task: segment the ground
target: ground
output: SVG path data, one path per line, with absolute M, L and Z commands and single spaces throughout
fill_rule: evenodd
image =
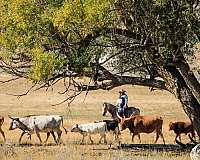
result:
M 0 84 L 0 114 L 5 117 L 5 121 L 3 127 L 6 135 L 7 141 L 3 146 L 3 140 L 0 134 L 0 143 L 2 143 L 0 147 L 0 160 L 9 160 L 13 159 L 18 160 L 30 160 L 34 159 L 41 160 L 64 160 L 68 159 L 73 160 L 77 159 L 84 160 L 88 159 L 105 160 L 112 160 L 124 159 L 129 160 L 133 159 L 154 160 L 190 160 L 189 153 L 185 152 L 166 152 L 148 151 L 119 150 L 116 148 L 117 144 L 114 144 L 113 149 L 109 149 L 109 145 L 97 144 L 99 137 L 98 135 L 92 137 L 95 143 L 94 145 L 89 144 L 89 140 L 87 139 L 86 144 L 82 145 L 80 143 L 82 137 L 78 134 L 70 132 L 72 125 L 78 123 L 87 123 L 105 119 L 111 119 L 109 114 L 105 117 L 102 116 L 102 106 L 103 102 L 115 103 L 118 96 L 118 91 L 123 88 L 128 92 L 129 98 L 129 106 L 134 106 L 140 108 L 142 115 L 160 115 L 164 120 L 163 132 L 166 143 L 173 144 L 175 135 L 172 131 L 169 131 L 168 125 L 170 121 L 185 120 L 188 118 L 183 111 L 180 103 L 173 95 L 165 91 L 156 90 L 151 93 L 148 87 L 135 86 L 127 85 L 108 91 L 99 90 L 90 92 L 84 102 L 84 94 L 76 98 L 76 99 L 69 107 L 66 103 L 56 106 L 51 106 L 61 101 L 65 98 L 65 95 L 61 95 L 57 92 L 64 90 L 61 82 L 53 88 L 47 91 L 43 90 L 32 92 L 25 96 L 20 98 L 9 95 L 12 94 L 17 94 L 27 90 L 31 86 L 31 82 L 24 80 L 19 80 L 17 81 L 6 84 L 4 83 Z M 63 129 L 62 140 L 62 144 L 58 145 L 55 145 L 52 137 L 50 137 L 49 142 L 44 145 L 40 145 L 36 135 L 33 135 L 32 141 L 30 145 L 25 144 L 29 142 L 25 135 L 22 141 L 22 145 L 17 144 L 20 134 L 20 130 L 9 131 L 8 129 L 11 121 L 8 117 L 8 115 L 15 117 L 29 115 L 31 114 L 56 114 L 64 116 L 64 126 L 69 131 L 66 135 Z M 141 134 L 142 143 L 152 143 L 155 137 L 155 133 L 150 134 Z M 131 143 L 131 136 L 128 130 L 122 132 L 121 139 L 123 143 Z M 4 80 L 10 78 L 6 75 L 1 75 L 0 80 Z M 187 142 L 189 141 L 187 136 L 183 135 L 183 141 Z M 107 136 L 110 143 L 112 140 L 112 134 Z M 42 133 L 42 139 L 45 139 L 46 135 Z M 136 136 L 135 138 L 135 143 L 139 142 Z M 162 140 L 160 138 L 158 142 L 162 144 Z

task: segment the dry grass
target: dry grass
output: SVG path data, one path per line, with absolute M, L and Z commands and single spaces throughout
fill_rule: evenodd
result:
M 1 94 L 0 103 L 0 112 L 5 118 L 3 129 L 6 135 L 7 141 L 6 145 L 0 146 L 0 159 L 5 160 L 30 160 L 34 159 L 41 160 L 59 160 L 74 159 L 87 160 L 85 159 L 107 160 L 114 159 L 112 160 L 124 159 L 129 160 L 133 159 L 154 160 L 186 160 L 190 159 L 188 153 L 145 151 L 141 152 L 130 150 L 126 150 L 108 149 L 109 145 L 100 145 L 98 144 L 90 145 L 88 138 L 85 145 L 80 145 L 81 136 L 78 134 L 73 134 L 69 132 L 66 136 L 63 131 L 62 139 L 63 143 L 59 145 L 55 145 L 51 136 L 49 142 L 47 145 L 39 145 L 39 141 L 35 135 L 33 136 L 32 145 L 18 145 L 18 139 L 20 135 L 20 130 L 8 131 L 10 121 L 7 115 L 18 116 L 22 116 L 30 114 L 56 114 L 63 115 L 65 119 L 64 125 L 69 131 L 74 123 L 85 123 L 92 122 L 96 120 L 108 119 L 111 116 L 104 117 L 101 115 L 102 109 L 102 103 L 106 101 L 114 104 L 118 96 L 118 90 L 123 87 L 114 89 L 111 91 L 102 91 L 102 90 L 90 92 L 85 101 L 83 103 L 84 95 L 82 95 L 73 102 L 69 108 L 65 103 L 56 107 L 51 105 L 61 101 L 65 97 L 56 93 L 63 89 L 61 84 L 59 84 L 55 87 L 53 92 L 51 91 L 46 92 L 43 90 L 33 92 L 26 96 L 19 98 L 7 95 L 9 93 L 21 93 L 30 87 L 30 83 L 24 80 L 20 80 L 6 85 L 4 84 L 1 85 L 0 96 Z M 128 91 L 129 97 L 129 106 L 138 106 L 144 115 L 159 115 L 163 117 L 164 121 L 164 125 L 163 130 L 166 143 L 173 143 L 174 139 L 174 133 L 168 131 L 168 125 L 170 121 L 181 120 L 187 118 L 181 107 L 180 103 L 170 94 L 164 91 L 158 91 L 150 92 L 148 88 L 136 86 L 123 86 L 124 89 Z M 142 143 L 152 143 L 155 137 L 155 134 L 141 134 Z M 131 143 L 131 137 L 128 130 L 127 130 L 122 133 L 122 143 Z M 97 144 L 99 136 L 97 135 L 92 137 Z M 189 139 L 184 135 L 183 139 L 186 143 Z M 111 143 L 112 135 L 108 135 L 108 139 Z M 8 78 L 5 74 L 0 80 Z M 23 143 L 27 142 L 26 136 L 23 139 Z M 139 143 L 137 137 L 135 137 L 135 143 Z M 42 134 L 42 138 L 45 139 L 46 134 Z M 157 143 L 162 143 L 161 138 Z

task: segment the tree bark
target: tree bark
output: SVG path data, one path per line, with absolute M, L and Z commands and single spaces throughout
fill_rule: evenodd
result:
M 167 66 L 166 69 L 172 76 L 176 83 L 177 93 L 177 97 L 180 101 L 182 105 L 185 112 L 192 122 L 194 127 L 197 132 L 197 133 L 200 138 L 200 104 L 198 100 L 197 99 L 198 96 L 195 96 L 195 94 L 199 94 L 198 90 L 196 89 L 194 92 L 194 88 L 198 87 L 196 83 L 191 81 L 192 80 L 196 79 L 195 78 L 193 74 L 189 73 L 189 67 L 188 63 L 184 62 L 185 63 L 179 63 L 179 68 L 176 67 L 178 66 Z M 184 69 L 185 67 L 185 71 Z

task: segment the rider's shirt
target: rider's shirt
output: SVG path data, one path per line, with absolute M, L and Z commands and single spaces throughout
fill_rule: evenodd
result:
M 122 109 L 123 109 L 127 108 L 128 98 L 128 96 L 126 95 L 122 95 L 117 101 L 117 106 Z

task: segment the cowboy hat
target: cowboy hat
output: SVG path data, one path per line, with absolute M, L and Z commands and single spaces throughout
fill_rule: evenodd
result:
M 123 89 L 119 90 L 119 93 L 123 93 L 127 92 Z

